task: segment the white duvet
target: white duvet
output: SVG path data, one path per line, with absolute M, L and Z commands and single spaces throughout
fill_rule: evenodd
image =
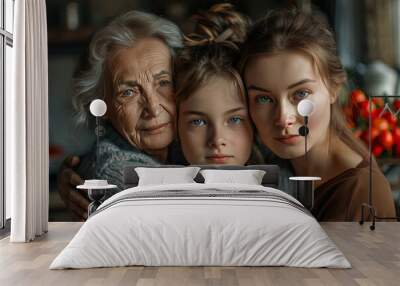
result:
M 323 230 L 317 221 L 292 197 L 276 189 L 253 185 L 223 184 L 193 184 L 134 187 L 118 193 L 103 203 L 95 214 L 84 224 L 72 240 L 50 265 L 50 269 L 103 267 L 135 265 L 156 266 L 246 266 L 280 266 L 350 268 L 350 264 Z M 175 190 L 175 194 L 171 197 L 162 195 Z M 191 192 L 202 196 L 190 196 Z

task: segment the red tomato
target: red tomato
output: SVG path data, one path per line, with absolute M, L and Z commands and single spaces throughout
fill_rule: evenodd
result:
M 395 101 L 394 99 L 393 105 L 395 108 L 395 112 L 400 109 L 400 99 L 396 99 Z
M 379 157 L 382 153 L 384 150 L 384 149 L 381 145 L 377 145 L 372 148 L 372 152 L 375 157 Z
M 384 108 L 380 107 L 376 109 L 373 109 L 371 114 L 371 118 L 374 119 L 378 117 L 379 117 L 379 116 L 383 110 L 383 109 Z
M 371 117 L 376 108 L 373 102 L 371 102 L 371 106 L 370 106 L 368 101 L 364 101 L 359 104 L 359 112 L 361 117 L 367 119 L 369 118 L 370 108 L 371 110 Z
M 394 144 L 397 144 L 395 145 L 400 146 L 400 127 L 395 127 L 392 131 L 393 138 Z
M 369 143 L 369 130 L 365 130 L 360 134 L 359 138 L 363 141 L 368 145 Z M 371 133 L 372 141 L 374 141 L 380 134 L 380 132 L 378 128 L 372 127 L 371 129 Z M 355 134 L 356 136 L 358 135 L 356 134 Z
M 373 140 L 379 136 L 380 132 L 380 130 L 376 128 L 372 127 L 371 130 L 371 134 L 372 140 Z
M 387 130 L 384 131 L 383 130 L 379 136 L 379 141 L 383 146 L 386 150 L 391 150 L 393 145 L 393 137 L 391 132 Z
M 388 111 L 383 114 L 382 118 L 386 119 L 391 127 L 394 128 L 396 125 L 397 127 L 397 116 L 393 114 L 389 111 Z
M 377 107 L 383 107 L 385 103 L 384 102 L 383 98 L 373 98 L 372 101 L 376 106 Z
M 351 101 L 354 103 L 360 103 L 366 101 L 367 99 L 363 91 L 359 89 L 358 89 L 351 91 Z
M 383 118 L 375 118 L 372 122 L 372 127 L 378 129 L 380 131 L 385 131 L 389 129 L 389 124 L 387 120 Z

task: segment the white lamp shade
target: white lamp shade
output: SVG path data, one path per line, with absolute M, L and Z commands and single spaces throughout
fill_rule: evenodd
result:
M 310 100 L 306 99 L 302 99 L 304 100 L 301 100 L 297 107 L 297 109 L 298 113 L 302 116 L 310 116 L 314 110 L 314 103 Z
M 96 99 L 92 101 L 90 105 L 90 110 L 91 114 L 97 117 L 103 116 L 106 113 L 107 107 L 106 103 L 102 100 L 100 99 Z

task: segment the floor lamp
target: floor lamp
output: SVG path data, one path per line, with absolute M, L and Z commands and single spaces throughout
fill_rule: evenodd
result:
M 371 95 L 368 97 L 369 109 L 369 117 L 368 115 L 369 127 L 369 190 L 368 203 L 363 203 L 361 206 L 361 218 L 359 222 L 362 226 L 367 218 L 368 220 L 368 213 L 372 218 L 372 223 L 370 226 L 370 230 L 375 230 L 375 225 L 376 219 L 395 220 L 400 220 L 400 217 L 397 216 L 393 217 L 383 217 L 377 216 L 375 208 L 372 201 L 372 162 L 373 158 L 372 151 L 372 127 L 371 129 L 372 123 L 372 98 L 399 98 L 400 95 L 389 95 L 383 94 L 385 95 L 381 95 L 375 96 Z M 386 104 L 384 109 L 379 115 L 380 118 L 384 112 L 386 108 Z M 365 217 L 365 211 L 368 211 L 367 217 Z M 387 109 L 391 112 L 390 108 Z M 397 110 L 396 113 L 397 115 Z

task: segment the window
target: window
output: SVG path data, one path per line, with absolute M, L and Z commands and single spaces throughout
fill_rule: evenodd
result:
M 0 0 L 0 79 L 0 156 L 0 228 L 4 228 L 6 224 L 6 220 L 11 217 L 10 206 L 10 194 L 6 192 L 4 187 L 5 181 L 5 176 L 4 174 L 5 170 L 4 157 L 5 153 L 4 146 L 5 146 L 4 142 L 5 138 L 4 134 L 5 130 L 5 112 L 4 108 L 5 104 L 5 99 L 11 92 L 12 85 L 10 86 L 13 64 L 12 52 L 13 42 L 13 37 L 14 5 L 14 0 Z

